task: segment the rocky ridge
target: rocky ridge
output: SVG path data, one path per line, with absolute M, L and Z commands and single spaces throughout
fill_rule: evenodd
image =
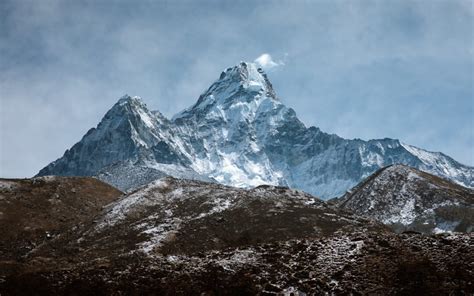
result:
M 389 231 L 379 223 L 330 207 L 323 201 L 302 192 L 286 188 L 263 185 L 250 190 L 236 188 L 198 181 L 181 180 L 166 176 L 123 196 L 118 200 L 108 205 L 101 214 L 96 216 L 93 221 L 53 241 L 43 249 L 37 250 L 37 254 L 51 254 L 52 250 L 61 249 L 68 253 L 72 250 L 87 249 L 89 261 L 92 255 L 99 257 L 124 254 L 143 253 L 153 257 L 168 254 L 193 253 L 298 238 L 328 236 L 339 230 L 349 231 L 362 230 Z
M 339 208 L 349 210 L 356 214 L 380 221 L 399 231 L 413 230 L 428 233 L 455 232 L 472 232 L 474 228 L 474 191 L 430 174 L 402 165 L 393 165 L 380 170 L 352 189 L 341 198 L 333 201 Z

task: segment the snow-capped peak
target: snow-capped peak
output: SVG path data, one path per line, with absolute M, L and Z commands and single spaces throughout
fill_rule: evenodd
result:
M 118 101 L 107 113 L 104 118 L 108 121 L 116 121 L 121 122 L 124 118 L 128 118 L 129 123 L 135 126 L 140 122 L 147 126 L 149 128 L 155 128 L 157 123 L 158 116 L 154 114 L 149 110 L 144 102 L 141 97 L 135 96 L 123 95 Z
M 117 103 L 121 105 L 130 104 L 140 104 L 140 105 L 144 104 L 144 103 L 141 97 L 137 96 L 133 96 L 133 97 L 127 94 L 125 94 L 119 99 Z
M 257 108 L 263 100 L 270 99 L 277 102 L 277 98 L 272 86 L 265 72 L 254 63 L 244 62 L 240 62 L 238 65 L 225 69 L 217 80 L 210 86 L 208 90 L 201 95 L 195 105 L 179 113 L 173 117 L 173 121 L 177 120 L 184 117 L 193 117 L 199 114 L 206 113 L 211 113 L 211 117 L 216 114 L 221 114 L 223 110 L 228 110 L 236 106 L 247 105 L 249 109 L 255 112 Z
M 271 92 L 271 96 L 275 98 L 272 86 L 262 68 L 260 68 L 257 64 L 253 63 L 245 62 L 240 62 L 239 64 L 233 67 L 226 69 L 221 75 L 217 82 L 229 81 L 233 83 L 239 83 L 245 89 L 258 92 L 260 91 Z
M 129 113 L 138 112 L 135 110 L 142 110 L 141 112 L 149 113 L 150 111 L 147 106 L 146 104 L 141 97 L 137 96 L 131 96 L 127 94 L 126 94 L 121 97 L 113 107 L 111 110 L 118 109 Z

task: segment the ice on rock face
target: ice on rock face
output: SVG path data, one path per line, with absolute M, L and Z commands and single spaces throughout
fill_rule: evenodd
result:
M 188 143 L 193 143 L 196 138 L 202 141 L 202 147 L 199 143 L 190 147 L 194 165 L 191 166 L 199 173 L 210 176 L 219 182 L 224 184 L 242 187 L 247 187 L 265 184 L 283 184 L 280 172 L 274 169 L 266 154 L 261 151 L 262 142 L 259 136 L 267 127 L 263 126 L 271 122 L 272 111 L 284 106 L 274 96 L 272 87 L 265 75 L 252 63 L 241 63 L 235 67 L 226 69 L 215 83 L 204 93 L 193 107 L 184 111 L 173 118 L 174 123 L 178 126 L 182 137 L 186 138 Z M 202 163 L 213 163 L 202 167 Z
M 226 69 L 214 83 L 202 94 L 194 105 L 179 113 L 169 120 L 157 111 L 150 111 L 139 97 L 124 96 L 107 113 L 97 127 L 91 130 L 61 158 L 41 170 L 39 175 L 93 175 L 106 176 L 104 180 L 124 190 L 140 186 L 158 176 L 169 175 L 177 177 L 214 181 L 230 186 L 249 187 L 263 184 L 288 186 L 299 189 L 326 199 L 342 195 L 350 188 L 380 168 L 392 164 L 400 163 L 414 167 L 454 181 L 465 186 L 474 187 L 473 168 L 461 164 L 443 154 L 430 152 L 389 139 L 364 141 L 360 140 L 347 140 L 334 135 L 327 134 L 314 127 L 307 128 L 297 117 L 295 111 L 285 106 L 277 97 L 267 76 L 256 64 L 241 62 L 236 66 Z M 141 171 L 127 182 L 128 171 Z M 119 186 L 126 183 L 126 188 Z

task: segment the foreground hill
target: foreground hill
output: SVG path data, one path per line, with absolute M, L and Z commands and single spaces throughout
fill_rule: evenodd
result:
M 18 232 L 17 225 L 52 224 L 40 227 L 37 245 L 16 257 L 0 261 L 0 295 L 9 295 L 269 295 L 299 293 L 315 294 L 438 295 L 450 294 L 467 295 L 474 293 L 472 281 L 473 249 L 474 238 L 472 234 L 426 236 L 410 233 L 397 235 L 380 223 L 331 206 L 321 200 L 297 190 L 266 185 L 247 190 L 198 181 L 180 180 L 169 177 L 160 179 L 118 198 L 120 192 L 94 179 L 49 177 L 17 181 L 3 180 L 2 187 L 7 194 L 9 210 L 19 208 L 28 200 L 32 199 L 22 211 L 23 215 L 11 215 L 7 224 L 2 224 L 2 232 L 11 225 L 13 234 Z M 5 249 L 5 254 L 15 254 L 17 247 L 23 245 L 23 240 L 13 240 Z M 45 231 L 53 235 L 44 237 Z
M 108 111 L 97 127 L 88 131 L 86 135 L 60 158 L 42 169 L 37 175 L 96 176 L 123 190 L 132 190 L 164 175 L 208 181 L 213 180 L 225 185 L 249 188 L 264 184 L 280 185 L 298 189 L 326 199 L 339 196 L 379 169 L 391 164 L 405 164 L 450 180 L 467 187 L 474 187 L 474 168 L 464 165 L 441 153 L 430 152 L 400 142 L 394 139 L 381 139 L 366 141 L 358 139 L 350 140 L 326 133 L 315 127 L 306 127 L 298 118 L 294 110 L 285 106 L 277 96 L 266 74 L 254 64 L 242 62 L 234 67 L 226 69 L 214 83 L 202 94 L 194 105 L 176 115 L 170 120 L 157 111 L 150 111 L 139 97 L 124 96 Z M 132 169 L 134 178 L 128 178 Z
M 335 201 L 339 208 L 349 210 L 359 215 L 375 219 L 389 225 L 399 231 L 412 230 L 430 233 L 447 232 L 453 231 L 460 232 L 474 232 L 474 190 L 469 189 L 433 175 L 402 165 L 393 165 L 380 170 L 352 189 L 341 198 Z
M 168 177 L 153 182 L 127 195 L 109 205 L 87 225 L 53 241 L 42 250 L 38 250 L 37 254 L 50 254 L 52 248 L 56 250 L 73 250 L 88 249 L 87 257 L 119 256 L 125 253 L 143 253 L 150 256 L 199 252 L 300 238 L 328 236 L 341 229 L 348 232 L 359 230 L 388 231 L 382 224 L 330 207 L 324 202 L 308 194 L 282 187 L 262 186 L 249 190 L 198 181 L 181 180 Z
M 122 193 L 113 187 L 96 179 L 79 177 L 41 177 L 32 179 L 0 179 L 0 261 L 15 260 L 25 257 L 33 250 L 76 226 L 89 221 L 102 210 L 102 207 L 117 199 Z
M 37 269 L 11 275 L 0 281 L 0 292 L 4 295 L 153 295 L 436 295 L 472 295 L 474 291 L 472 280 L 474 259 L 473 251 L 474 235 L 427 236 L 414 234 L 398 234 L 351 231 L 347 233 L 339 232 L 327 237 L 294 239 L 221 250 L 150 257 L 142 254 L 124 254 L 118 257 L 105 256 L 99 259 L 75 263 L 62 262 L 60 267 Z

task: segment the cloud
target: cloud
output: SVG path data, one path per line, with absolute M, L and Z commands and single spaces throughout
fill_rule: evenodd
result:
M 83 1 L 32 0 L 0 0 L 0 135 L 0 177 L 22 177 L 34 175 L 45 165 L 60 156 L 90 128 L 96 125 L 105 112 L 125 93 L 142 96 L 150 108 L 159 110 L 169 117 L 195 103 L 199 96 L 219 75 L 220 71 L 240 61 L 259 56 L 255 61 L 269 73 L 285 64 L 284 71 L 273 71 L 269 78 L 282 101 L 297 112 L 299 118 L 307 125 L 316 125 L 324 131 L 351 138 L 396 137 L 416 146 L 443 152 L 462 162 L 474 164 L 472 149 L 474 139 L 472 115 L 474 111 L 472 80 L 473 66 L 472 24 L 473 13 L 467 1 L 399 1 L 382 5 L 370 0 L 347 3 L 329 0 L 260 2 L 240 1 L 236 4 L 202 1 L 194 6 L 165 1 L 109 1 L 105 4 L 84 5 Z
M 271 56 L 271 55 L 267 53 L 264 53 L 254 60 L 254 62 L 261 66 L 263 69 L 268 70 L 276 67 L 285 65 L 283 61 L 274 61 Z

